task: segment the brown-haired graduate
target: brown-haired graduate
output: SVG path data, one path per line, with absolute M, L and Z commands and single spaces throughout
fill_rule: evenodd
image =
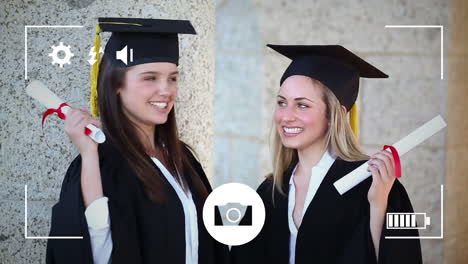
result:
M 248 244 L 232 248 L 231 257 L 234 263 L 316 264 L 345 263 L 422 263 L 420 239 L 385 239 L 385 236 L 418 236 L 417 230 L 387 230 L 385 220 L 387 212 L 414 212 L 404 186 L 395 177 L 395 167 L 393 157 L 388 151 L 380 151 L 369 157 L 360 150 L 356 137 L 347 118 L 347 112 L 351 110 L 357 98 L 360 77 L 373 78 L 384 78 L 389 77 L 342 46 L 295 46 L 267 45 L 271 48 L 292 60 L 281 79 L 274 116 L 273 173 L 259 187 L 257 191 L 262 198 L 266 209 L 265 225 L 259 235 Z M 368 159 L 372 176 L 341 196 L 332 184 L 361 165 Z
M 87 111 L 78 109 L 69 110 L 64 129 L 81 154 L 71 164 L 64 178 L 59 202 L 52 208 L 52 221 L 50 236 L 82 236 L 84 239 L 52 239 L 48 241 L 46 258 L 48 263 L 134 263 L 215 264 L 228 262 L 228 248 L 214 240 L 208 233 L 202 222 L 202 208 L 206 197 L 212 190 L 203 169 L 186 144 L 179 139 L 176 122 L 175 106 L 177 91 L 179 49 L 178 44 L 178 34 L 196 34 L 189 21 L 148 19 L 100 18 L 94 47 L 99 50 L 99 31 L 112 32 L 99 67 L 95 64 L 93 77 L 98 80 L 92 89 L 91 111 L 99 114 L 107 141 L 99 146 L 82 132 L 87 124 L 101 125 Z

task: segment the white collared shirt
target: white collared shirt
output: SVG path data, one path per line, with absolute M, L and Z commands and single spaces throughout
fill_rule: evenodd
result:
M 111 236 L 109 210 L 108 207 L 108 197 L 101 197 L 90 204 L 85 211 L 85 216 L 87 220 L 90 237 L 93 256 L 93 262 L 96 264 L 105 264 L 110 263 L 110 259 L 113 245 Z M 156 157 L 150 157 L 158 167 L 176 192 L 182 204 L 185 218 L 185 237 L 186 241 L 185 245 L 186 251 L 186 264 L 198 264 L 198 225 L 196 208 L 190 190 L 186 194 L 181 186 L 161 162 Z
M 185 193 L 181 186 L 175 179 L 162 163 L 154 157 L 150 157 L 160 169 L 163 174 L 174 189 L 178 196 L 181 201 L 183 207 L 185 218 L 186 257 L 186 264 L 198 264 L 198 229 L 197 212 L 190 190 Z
M 336 158 L 326 151 L 323 155 L 320 161 L 312 168 L 307 193 L 304 203 L 301 219 L 302 219 L 308 207 L 315 195 L 319 187 Z M 297 164 L 292 173 L 289 183 L 288 208 L 288 222 L 290 233 L 289 249 L 290 251 L 289 264 L 295 264 L 295 255 L 296 243 L 298 228 L 294 222 L 293 213 L 296 201 L 295 200 L 295 196 L 296 190 L 294 182 L 294 178 Z

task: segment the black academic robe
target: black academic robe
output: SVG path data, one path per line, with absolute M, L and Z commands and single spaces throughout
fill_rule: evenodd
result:
M 156 204 L 150 201 L 145 192 L 142 184 L 124 158 L 115 147 L 107 142 L 99 145 L 100 168 L 104 195 L 108 197 L 108 203 L 111 222 L 110 225 L 113 244 L 111 259 L 113 264 L 120 263 L 158 263 L 185 264 L 185 222 L 182 204 L 175 191 L 166 179 L 162 176 L 166 183 L 167 202 L 163 204 Z M 79 155 L 71 164 L 66 174 L 63 182 L 59 201 L 52 209 L 52 219 L 50 236 L 83 236 L 83 239 L 48 239 L 46 258 L 47 264 L 56 264 L 93 263 L 91 246 L 87 223 L 84 213 L 85 209 L 82 198 L 80 181 L 81 169 L 81 159 Z M 188 181 L 197 210 L 199 238 L 199 264 L 210 264 L 227 263 L 229 259 L 228 247 L 217 242 L 209 234 L 204 226 L 202 219 L 202 213 L 203 203 L 200 196 Z M 201 165 L 187 149 L 195 168 L 209 192 L 212 190 Z M 155 170 L 159 169 L 151 160 Z
M 370 215 L 370 206 L 367 198 L 367 194 L 372 182 L 372 176 L 341 196 L 332 184 L 363 163 L 363 161 L 357 162 L 349 162 L 337 159 L 327 173 L 305 213 L 297 235 L 295 254 L 295 264 L 312 263 L 316 264 L 353 263 L 377 263 L 369 225 Z M 266 214 L 265 224 L 259 235 L 248 244 L 231 248 L 231 262 L 237 264 L 261 264 L 266 263 L 285 264 L 289 263 L 289 243 L 290 233 L 288 223 L 288 197 L 274 190 L 274 202 L 272 196 L 273 182 L 269 177 L 259 187 L 257 191 L 265 204 Z M 413 264 L 422 263 L 420 240 L 388 240 L 384 236 L 418 236 L 417 230 L 387 230 L 384 222 L 380 242 L 379 259 L 378 263 Z M 387 212 L 413 212 L 409 197 L 400 182 L 396 180 L 389 195 Z M 289 182 L 294 166 L 290 166 L 284 174 L 284 186 L 289 186 Z

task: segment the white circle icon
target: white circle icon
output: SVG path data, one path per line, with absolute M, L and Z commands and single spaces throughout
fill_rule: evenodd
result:
M 220 186 L 214 190 L 206 199 L 203 209 L 203 219 L 205 227 L 211 236 L 219 242 L 228 245 L 235 246 L 244 244 L 249 242 L 259 234 L 265 222 L 265 208 L 262 200 L 255 190 L 246 185 L 238 183 L 229 183 Z

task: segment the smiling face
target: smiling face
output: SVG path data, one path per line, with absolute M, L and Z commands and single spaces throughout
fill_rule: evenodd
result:
M 123 111 L 129 119 L 141 128 L 150 128 L 156 125 L 165 123 L 172 108 L 175 102 L 177 94 L 177 83 L 178 73 L 176 64 L 172 63 L 161 63 L 149 63 L 137 65 L 130 68 L 126 73 L 125 83 L 118 91 L 122 104 Z
M 313 145 L 324 146 L 326 132 L 328 127 L 328 121 L 326 117 L 326 112 L 327 108 L 323 98 L 323 87 L 318 82 L 314 82 L 310 77 L 295 75 L 286 79 L 283 83 L 277 97 L 277 103 L 274 116 L 277 132 L 280 136 L 282 143 L 285 147 L 299 150 L 307 148 Z

